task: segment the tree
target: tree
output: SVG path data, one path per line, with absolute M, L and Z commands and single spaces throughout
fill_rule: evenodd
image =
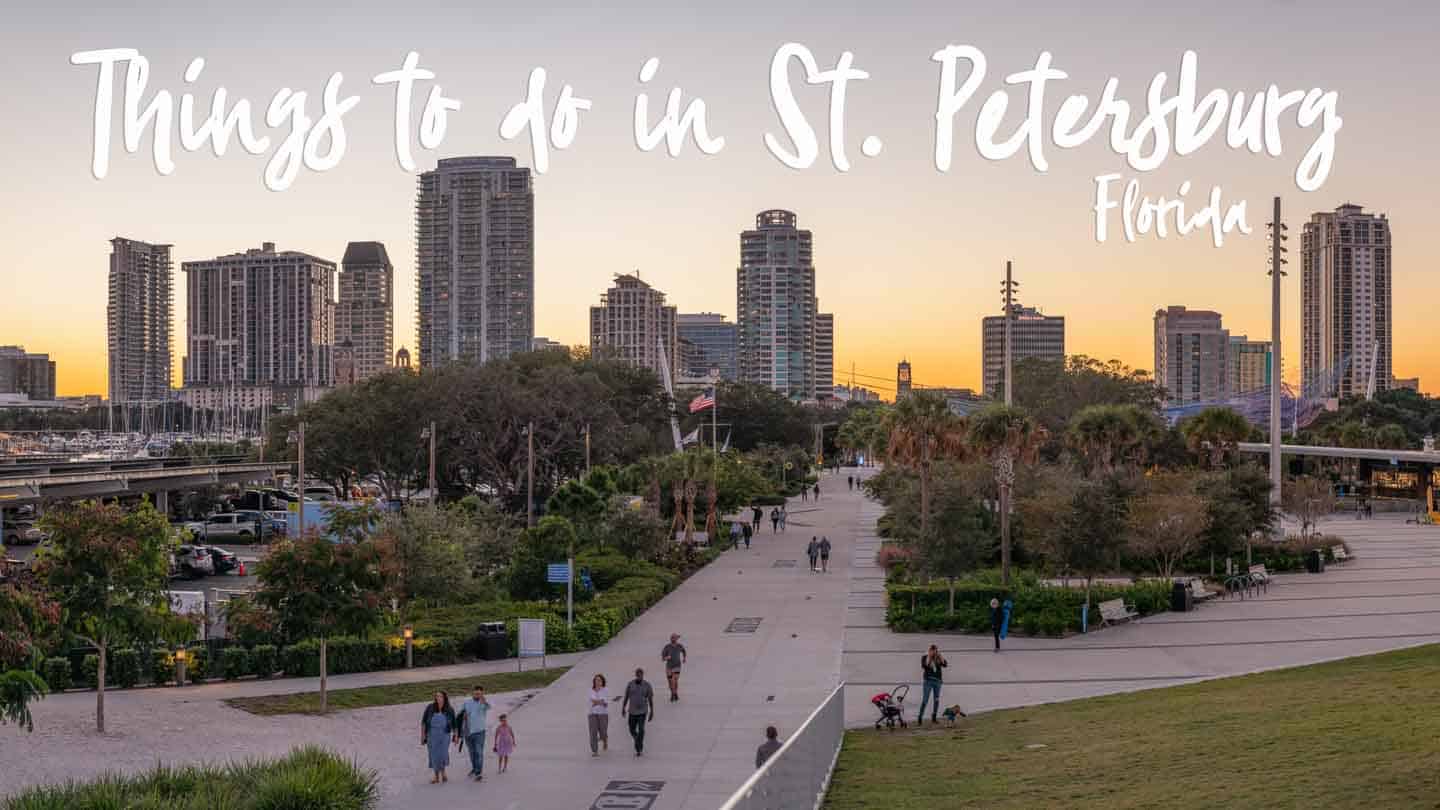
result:
M 1082 478 L 1075 469 L 1059 465 L 1047 465 L 1037 470 L 1037 479 L 1022 498 L 1017 499 L 1015 511 L 1020 532 L 1027 548 L 1047 559 L 1054 567 L 1059 575 L 1068 582 L 1072 557 L 1068 544 L 1071 540 L 1072 512 Z
M 26 584 L 0 583 L 0 725 L 13 723 L 27 732 L 33 731 L 33 718 L 29 707 L 32 702 L 42 698 L 49 690 L 47 684 L 30 668 L 40 657 L 41 644 L 53 638 L 61 617 L 59 606 Z
M 1062 361 L 1033 358 L 1021 359 L 1014 367 L 1015 404 L 1026 409 L 1053 437 L 1063 437 L 1066 426 L 1079 411 L 1097 405 L 1133 406 L 1153 413 L 1158 402 L 1163 401 L 1163 390 L 1145 371 L 1132 369 L 1117 360 L 1103 361 L 1082 355 L 1073 355 Z
M 890 413 L 886 459 L 897 465 L 915 471 L 918 476 L 920 491 L 920 536 L 922 540 L 928 533 L 930 518 L 931 475 L 935 464 L 940 459 L 961 457 L 965 448 L 965 422 L 949 410 L 945 400 L 937 394 L 920 390 L 901 400 Z
M 384 515 L 372 538 L 382 551 L 392 592 L 404 605 L 416 600 L 439 602 L 448 598 L 463 598 L 473 577 L 472 569 L 467 563 L 464 547 L 471 529 L 470 520 L 460 509 L 427 504 L 411 507 L 402 513 Z
M 1138 496 L 1132 499 L 1127 509 L 1128 545 L 1131 551 L 1139 555 L 1154 558 L 1160 578 L 1170 580 L 1179 561 L 1198 547 L 1207 519 L 1206 500 L 1194 492 L 1192 479 L 1186 474 L 1156 474 L 1147 478 Z
M 883 447 L 886 441 L 885 427 L 890 407 L 878 404 L 853 404 L 845 410 L 845 420 L 838 429 L 835 441 L 837 445 L 849 453 L 853 462 L 862 452 L 869 461 L 875 458 L 877 448 Z
M 1379 426 L 1374 433 L 1374 446 L 1379 449 L 1399 450 L 1410 449 L 1412 445 L 1404 428 L 1400 425 L 1391 423 Z
M 117 505 L 86 501 L 55 508 L 42 519 L 43 530 L 49 534 L 49 543 L 37 552 L 36 574 L 63 609 L 63 628 L 97 650 L 96 730 L 105 733 L 104 696 L 108 651 L 116 644 L 138 638 L 160 625 L 168 611 L 167 592 L 170 546 L 168 521 L 147 501 L 128 511 Z
M 968 438 L 971 446 L 992 461 L 999 493 L 1002 582 L 1007 588 L 1010 583 L 1011 542 L 1010 531 L 1010 515 L 1012 491 L 1015 481 L 1015 463 L 1020 462 L 1033 462 L 1044 440 L 1045 431 L 1031 419 L 1023 409 L 997 404 L 988 408 L 971 418 Z
M 1212 468 L 1219 468 L 1238 451 L 1238 444 L 1250 436 L 1252 429 L 1250 422 L 1238 412 L 1228 407 L 1211 406 L 1181 423 L 1181 431 L 1191 452 L 1203 460 Z
M 1334 512 L 1336 505 L 1336 498 L 1330 481 L 1310 476 L 1300 476 L 1282 488 L 1283 509 L 1301 523 L 1301 536 L 1308 538 L 1320 519 Z
M 1076 413 L 1067 430 L 1067 441 L 1087 475 L 1108 477 L 1124 469 L 1130 469 L 1144 464 L 1148 448 L 1159 440 L 1164 428 L 1156 414 L 1134 405 L 1097 405 L 1087 407 Z
M 665 523 L 650 504 L 642 499 L 635 499 L 631 496 L 618 495 L 611 498 L 601 525 L 601 535 L 606 538 L 604 544 L 633 559 L 653 560 L 670 542 Z
M 553 594 L 553 590 L 547 578 L 547 565 L 562 562 L 572 557 L 576 543 L 576 532 L 570 521 L 560 516 L 548 515 L 541 519 L 533 529 L 526 529 L 516 550 L 509 572 L 509 589 L 512 597 L 518 599 L 539 599 L 548 600 Z
M 1076 485 L 1064 531 L 1055 536 L 1059 544 L 1053 549 L 1056 559 L 1083 576 L 1086 584 L 1086 605 L 1090 603 L 1094 578 L 1109 565 L 1124 542 L 1127 516 L 1126 507 L 1126 485 L 1118 475 L 1105 478 L 1082 480 Z
M 276 543 L 257 566 L 259 586 L 254 595 L 256 602 L 273 612 L 282 635 L 291 643 L 306 639 L 318 639 L 321 714 L 328 710 L 328 641 L 332 636 L 363 635 L 379 624 L 383 616 L 386 585 L 382 569 L 384 564 L 380 548 L 374 542 L 336 543 L 314 535 Z
M 1266 470 L 1253 463 L 1245 463 L 1224 470 L 1211 472 L 1201 477 L 1197 483 L 1197 492 L 1205 499 L 1207 516 L 1205 529 L 1201 537 L 1202 545 L 1210 553 L 1210 572 L 1213 577 L 1216 570 L 1216 555 L 1226 555 L 1235 550 L 1257 532 L 1270 532 L 1277 516 L 1270 504 L 1271 483 Z
M 953 615 L 956 578 L 980 567 L 991 559 L 995 543 L 995 530 L 993 513 L 977 498 L 962 495 L 947 498 L 942 496 L 942 506 L 935 516 L 936 530 L 920 538 L 916 548 L 921 568 L 926 574 L 946 580 L 949 590 L 948 613 Z
M 752 383 L 720 382 L 717 393 L 718 412 L 714 417 L 708 410 L 683 417 L 683 429 L 687 432 L 703 424 L 703 434 L 708 436 L 712 420 L 728 424 L 729 447 L 742 451 L 748 451 L 765 444 L 785 446 L 808 446 L 812 439 L 812 418 L 809 411 L 768 386 Z M 721 442 L 726 438 L 722 433 Z

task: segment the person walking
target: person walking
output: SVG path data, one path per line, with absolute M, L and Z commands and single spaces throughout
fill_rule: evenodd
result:
M 509 760 L 517 746 L 516 739 L 513 728 L 508 722 L 508 714 L 500 714 L 499 723 L 495 731 L 495 739 L 493 751 L 496 755 L 499 773 L 507 772 Z
M 741 538 L 741 532 L 740 523 L 731 521 L 730 526 L 730 530 L 729 531 L 732 548 L 738 549 Z
M 765 731 L 766 741 L 759 746 L 756 753 L 755 762 L 755 766 L 757 769 L 763 766 L 765 762 L 781 748 L 782 744 L 778 738 L 778 731 L 776 727 L 772 725 L 767 727 Z
M 622 714 L 626 715 L 629 731 L 634 742 L 635 757 L 643 756 L 645 728 L 647 713 L 651 722 L 654 717 L 654 700 L 652 687 L 644 678 L 644 670 L 638 667 L 635 672 L 635 678 L 627 684 L 622 704 Z
M 662 649 L 661 658 L 665 665 L 667 680 L 670 691 L 670 701 L 675 702 L 679 701 L 678 686 L 681 669 L 686 660 L 687 654 L 686 648 L 679 641 L 680 635 L 672 633 L 668 644 Z
M 787 527 L 788 514 L 788 510 L 786 506 L 782 505 L 779 509 L 779 527 L 781 532 L 785 531 Z
M 770 517 L 772 524 L 772 533 L 778 533 L 780 521 L 780 511 L 778 507 L 774 507 L 771 511 Z
M 458 718 L 459 725 L 455 736 L 468 746 L 471 766 L 470 776 L 476 781 L 482 781 L 484 760 L 483 753 L 486 741 L 488 712 L 490 705 L 481 686 L 477 684 L 472 687 L 472 697 L 463 702 Z
M 802 502 L 805 502 L 808 498 L 808 487 L 802 486 L 800 495 L 801 493 Z
M 822 536 L 818 549 L 822 573 L 828 573 L 828 562 L 832 547 L 830 542 L 827 537 Z
M 448 699 L 448 694 L 442 690 L 434 693 L 433 700 L 426 707 L 422 715 L 421 734 L 421 744 L 427 748 L 428 766 L 432 773 L 431 784 L 448 781 L 446 773 L 449 763 L 449 746 L 457 730 L 455 714 Z
M 752 507 L 753 531 L 757 533 L 760 531 L 763 520 L 763 510 L 759 505 L 755 505 Z
M 814 499 L 817 503 L 820 499 L 820 489 L 818 481 L 813 485 L 813 493 Z
M 847 478 L 847 485 L 849 490 L 853 492 L 854 486 L 854 476 L 850 474 Z
M 742 525 L 742 533 L 745 546 L 748 551 L 751 547 L 751 541 L 753 533 L 751 526 L 748 522 Z
M 587 716 L 589 742 L 593 757 L 598 757 L 601 749 L 608 751 L 608 706 L 609 700 L 606 680 L 603 675 L 597 673 L 592 679 Z
M 818 564 L 819 548 L 819 544 L 816 537 L 812 536 L 811 540 L 807 545 L 806 551 L 809 562 L 810 570 L 813 574 L 817 570 Z
M 989 603 L 990 611 L 990 617 L 994 639 L 994 651 L 998 653 L 1000 650 L 1001 632 L 1003 621 L 1003 613 L 1000 602 L 997 598 L 992 598 Z
M 943 679 L 942 670 L 948 666 L 948 662 L 938 650 L 937 646 L 932 644 L 922 659 L 922 698 L 917 725 L 923 725 L 924 713 L 928 702 L 931 709 L 932 724 L 936 724 L 939 711 L 941 690 Z

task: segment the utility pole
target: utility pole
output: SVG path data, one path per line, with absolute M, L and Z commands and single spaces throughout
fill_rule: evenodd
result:
M 427 431 L 429 459 L 428 468 L 428 487 L 432 505 L 437 502 L 436 485 L 436 422 L 432 420 Z
M 1269 224 L 1271 247 L 1270 271 L 1272 292 L 1272 349 L 1270 391 L 1270 416 L 1269 420 L 1270 442 L 1269 462 L 1272 488 L 1270 494 L 1270 503 L 1277 508 L 1281 502 L 1281 491 L 1283 479 L 1281 453 L 1281 398 L 1280 394 L 1281 378 L 1281 280 L 1284 275 L 1283 269 L 1287 226 L 1281 220 L 1281 198 L 1277 196 L 1273 198 L 1273 218 Z
M 535 524 L 534 519 L 534 443 L 533 439 L 534 423 L 531 419 L 527 425 L 526 431 L 527 441 L 527 528 L 533 528 Z
M 302 419 L 298 426 L 298 492 L 299 496 L 297 524 L 297 536 L 303 540 L 305 533 L 305 440 L 306 424 Z
M 1012 326 L 1014 299 L 1014 293 L 1019 284 L 1013 280 L 1012 271 L 1012 262 L 1007 259 L 1005 280 L 1002 289 L 1004 300 L 1004 319 L 1003 323 L 1004 345 L 1003 353 L 1004 373 L 1004 403 L 1008 406 L 1013 405 L 1012 348 Z
M 587 422 L 584 428 L 585 450 L 585 466 L 587 478 L 591 472 L 591 427 Z

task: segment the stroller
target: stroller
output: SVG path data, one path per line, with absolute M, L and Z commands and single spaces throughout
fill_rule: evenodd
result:
M 902 729 L 907 727 L 903 712 L 903 703 L 908 695 L 909 686 L 902 683 L 889 692 L 883 692 L 872 697 L 871 702 L 879 711 L 880 716 L 875 722 L 874 726 L 877 731 L 884 725 L 893 731 L 897 722 Z

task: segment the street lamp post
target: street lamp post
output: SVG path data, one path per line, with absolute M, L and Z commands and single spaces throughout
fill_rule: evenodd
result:
M 530 420 L 527 425 L 525 431 L 527 439 L 527 528 L 534 528 L 534 444 L 533 440 L 534 428 L 534 421 Z
M 1277 195 L 1273 200 L 1273 219 L 1269 224 L 1271 248 L 1270 270 L 1272 293 L 1272 336 L 1270 380 L 1270 416 L 1269 420 L 1270 442 L 1269 458 L 1271 481 L 1270 503 L 1277 508 L 1281 502 L 1281 489 L 1282 485 L 1280 393 L 1281 371 L 1281 279 L 1285 275 L 1282 268 L 1286 261 L 1282 256 L 1287 251 L 1283 244 L 1288 238 L 1285 233 L 1287 228 L 1281 219 L 1281 199 Z M 1283 528 L 1276 529 L 1283 532 Z
M 428 439 L 428 473 L 427 484 L 432 504 L 436 501 L 436 423 L 432 420 L 427 428 L 422 431 L 422 439 Z
M 1013 375 L 1012 352 L 1013 341 L 1012 332 L 1013 309 L 1015 305 L 1014 294 L 1019 285 L 1012 278 L 1012 262 L 1007 259 L 1005 280 L 1002 287 L 1004 309 L 1003 318 L 1003 364 L 1004 404 L 1008 406 L 1013 404 Z
M 413 648 L 414 632 L 412 626 L 406 625 L 403 629 L 402 634 L 404 639 L 406 668 L 413 668 Z
M 183 647 L 175 651 L 174 659 L 176 668 L 176 686 L 185 686 L 186 670 L 186 651 Z

